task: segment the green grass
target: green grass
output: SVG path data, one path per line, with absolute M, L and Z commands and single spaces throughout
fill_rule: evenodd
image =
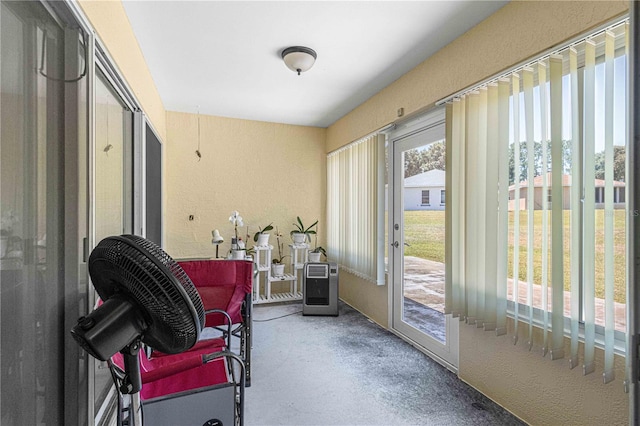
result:
M 417 257 L 445 263 L 445 211 L 405 211 L 405 240 L 410 246 L 405 248 L 405 255 Z M 614 215 L 614 296 L 616 302 L 625 303 L 626 299 L 626 271 L 625 210 L 615 210 Z M 596 210 L 596 258 L 594 266 L 596 281 L 596 297 L 604 299 L 604 210 Z M 534 283 L 541 284 L 542 280 L 542 211 L 534 211 L 534 233 L 533 256 Z M 522 211 L 520 215 L 519 242 L 519 280 L 527 281 L 528 246 L 527 241 L 527 211 Z M 564 211 L 563 230 L 564 249 L 563 254 L 564 284 L 565 290 L 570 290 L 570 248 L 569 244 L 570 234 L 570 211 Z M 508 270 L 509 278 L 513 276 L 513 249 L 514 233 L 512 212 L 509 223 L 510 228 L 509 239 L 509 261 Z M 548 263 L 549 267 L 548 282 L 551 286 L 551 260 L 549 256 Z M 549 249 L 551 246 L 551 237 L 549 232 Z

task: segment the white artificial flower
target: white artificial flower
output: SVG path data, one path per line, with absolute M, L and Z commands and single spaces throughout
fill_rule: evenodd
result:
M 230 215 L 229 220 L 233 225 L 238 226 L 243 226 L 242 219 L 242 217 L 240 216 L 238 211 L 234 211 L 231 213 L 231 217 Z

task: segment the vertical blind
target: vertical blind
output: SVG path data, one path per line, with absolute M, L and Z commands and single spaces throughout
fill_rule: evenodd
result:
M 447 312 L 476 327 L 506 335 L 508 309 L 514 317 L 512 336 L 514 344 L 521 340 L 534 350 L 534 327 L 542 330 L 541 354 L 553 360 L 567 358 L 569 367 L 574 368 L 582 362 L 583 374 L 589 374 L 601 368 L 605 384 L 614 379 L 615 334 L 625 332 L 626 250 L 626 154 L 626 23 L 616 25 L 454 98 L 447 104 L 448 150 L 459 170 L 451 176 L 453 223 L 452 272 L 448 278 Z M 604 365 L 596 365 L 595 350 L 598 343 L 604 347 Z M 565 355 L 565 328 L 570 341 L 570 353 Z
M 380 161 L 384 160 L 384 136 L 376 134 L 357 141 L 329 154 L 327 158 L 327 235 L 328 255 L 331 259 L 335 259 L 342 269 L 380 285 L 384 284 L 384 263 L 379 258 L 384 249 L 383 244 L 384 234 L 383 230 L 384 210 L 384 192 L 383 183 L 384 177 L 381 173 Z

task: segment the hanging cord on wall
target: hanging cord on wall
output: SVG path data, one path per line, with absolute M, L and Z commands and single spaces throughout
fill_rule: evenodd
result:
M 84 56 L 84 68 L 80 76 L 76 78 L 72 79 L 62 79 L 56 78 L 49 76 L 44 72 L 45 56 L 46 48 L 47 44 L 47 31 L 46 27 L 43 27 L 42 32 L 42 49 L 40 65 L 39 69 L 39 73 L 46 78 L 50 80 L 55 81 L 67 83 L 71 83 L 76 82 L 82 79 L 87 73 L 87 36 L 85 32 L 81 30 L 80 31 L 82 35 L 83 42 L 82 44 Z
M 202 157 L 202 155 L 200 149 L 200 121 L 199 106 L 198 109 L 198 134 L 197 149 L 195 152 L 198 158 L 198 160 L 199 162 Z

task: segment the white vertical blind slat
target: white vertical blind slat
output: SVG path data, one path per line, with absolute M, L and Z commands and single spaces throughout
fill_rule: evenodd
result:
M 595 225 L 595 137 L 595 43 L 587 39 L 585 43 L 584 90 L 584 174 L 583 235 L 583 273 L 585 348 L 583 370 L 584 375 L 595 372 L 595 245 L 595 237 L 594 233 Z
M 552 206 L 551 211 L 552 233 L 551 243 L 552 247 L 552 339 L 550 354 L 552 360 L 564 358 L 564 314 L 563 310 L 564 306 L 563 231 L 563 178 L 562 167 L 563 163 L 562 146 L 562 57 L 554 55 L 549 58 L 550 68 L 550 116 L 552 163 Z
M 499 176 L 499 205 L 498 209 L 499 221 L 498 229 L 499 233 L 498 243 L 497 288 L 497 298 L 496 307 L 497 311 L 496 324 L 496 335 L 506 335 L 508 273 L 509 231 L 508 229 L 509 217 L 509 110 L 510 83 L 508 79 L 501 79 L 498 83 L 498 122 Z
M 452 317 L 459 317 L 462 321 L 465 317 L 466 313 L 464 268 L 466 264 L 465 249 L 465 217 L 463 213 L 465 209 L 465 173 L 466 169 L 465 164 L 465 119 L 466 99 L 462 98 L 453 102 L 451 111 L 453 115 L 451 149 L 453 154 L 452 173 L 453 180 L 451 184 L 452 193 L 449 198 L 453 201 L 451 205 L 452 213 L 452 239 L 454 246 L 453 266 L 454 272 L 452 285 L 454 290 L 453 298 Z
M 527 250 L 527 299 L 528 339 L 527 341 L 530 351 L 533 345 L 533 296 L 534 274 L 534 210 L 536 202 L 534 197 L 535 157 L 533 118 L 533 70 L 530 68 L 524 68 L 523 73 L 524 107 L 525 119 L 525 132 L 527 152 Z
M 483 326 L 485 331 L 493 331 L 496 327 L 497 286 L 498 248 L 498 217 L 495 212 L 499 212 L 498 189 L 499 167 L 486 167 L 485 202 L 485 276 L 484 281 L 485 289 L 485 309 Z M 498 85 L 494 84 L 488 86 L 486 99 L 487 103 L 487 130 L 485 164 L 499 158 L 499 135 Z
M 455 180 L 454 176 L 454 163 L 458 167 L 454 158 L 453 145 L 454 120 L 453 113 L 453 103 L 447 103 L 445 109 L 445 172 L 446 188 L 448 200 L 445 213 L 445 296 L 444 315 L 451 315 L 453 310 L 453 280 L 457 278 L 458 271 L 456 270 L 457 248 L 453 243 L 457 234 L 457 224 L 452 219 L 458 215 L 451 210 L 458 207 L 454 201 L 453 186 Z
M 477 316 L 476 325 L 478 328 L 483 327 L 486 316 L 485 308 L 488 295 L 485 290 L 487 277 L 486 272 L 488 259 L 487 232 L 487 207 L 489 194 L 487 192 L 487 168 L 483 166 L 477 167 L 477 188 L 476 192 L 477 210 L 476 220 L 477 232 L 477 278 L 478 276 L 476 295 L 477 293 Z M 476 160 L 480 166 L 487 163 L 487 143 L 488 122 L 487 99 L 488 91 L 486 87 L 479 90 L 478 103 L 478 155 Z M 489 279 L 495 280 L 495 275 Z
M 572 154 L 571 165 L 571 179 L 570 200 L 571 211 L 570 215 L 571 249 L 570 260 L 571 266 L 571 341 L 569 367 L 574 369 L 579 363 L 579 352 L 580 292 L 580 242 L 581 190 L 581 149 L 578 89 L 577 51 L 571 47 L 569 51 L 569 69 L 571 82 L 570 87 L 571 95 L 570 99 L 571 105 L 571 150 Z
M 549 167 L 548 160 L 548 124 L 549 106 L 547 100 L 547 64 L 545 60 L 538 62 L 538 73 L 540 114 L 540 129 L 542 150 L 541 154 L 542 158 L 542 166 L 541 170 L 542 182 L 542 226 L 541 259 L 542 281 L 541 285 L 542 297 L 543 323 L 543 342 L 542 353 L 544 357 L 549 349 L 548 336 L 549 315 L 548 300 L 548 277 L 549 267 L 548 263 L 549 245 L 548 237 L 549 233 L 549 225 L 548 221 L 549 217 L 548 176 Z
M 467 97 L 467 105 L 466 118 L 467 122 L 466 145 L 466 162 L 467 166 L 466 187 L 466 205 L 478 207 L 480 195 L 478 191 L 478 169 L 481 165 L 477 163 L 478 153 L 478 112 L 479 92 L 474 92 Z M 476 215 L 465 215 L 466 221 L 466 251 L 465 255 L 466 301 L 466 322 L 475 326 L 477 317 L 477 284 L 480 277 L 478 273 L 478 224 Z
M 518 74 L 514 73 L 512 76 L 512 95 L 513 127 L 514 175 L 514 207 L 513 212 L 514 216 L 513 223 L 513 278 L 512 282 L 514 305 L 514 330 L 513 343 L 516 344 L 519 337 L 519 273 L 520 261 L 519 257 L 520 247 L 520 212 L 521 208 L 520 203 L 520 138 L 520 79 Z
M 614 101 L 613 97 L 614 91 L 614 47 L 615 38 L 614 34 L 607 31 L 605 35 L 605 190 L 605 199 L 604 214 L 605 220 L 604 239 L 604 252 L 605 314 L 605 353 L 603 379 L 604 384 L 614 380 L 614 336 L 615 326 L 614 303 L 614 187 L 614 170 L 613 111 Z

